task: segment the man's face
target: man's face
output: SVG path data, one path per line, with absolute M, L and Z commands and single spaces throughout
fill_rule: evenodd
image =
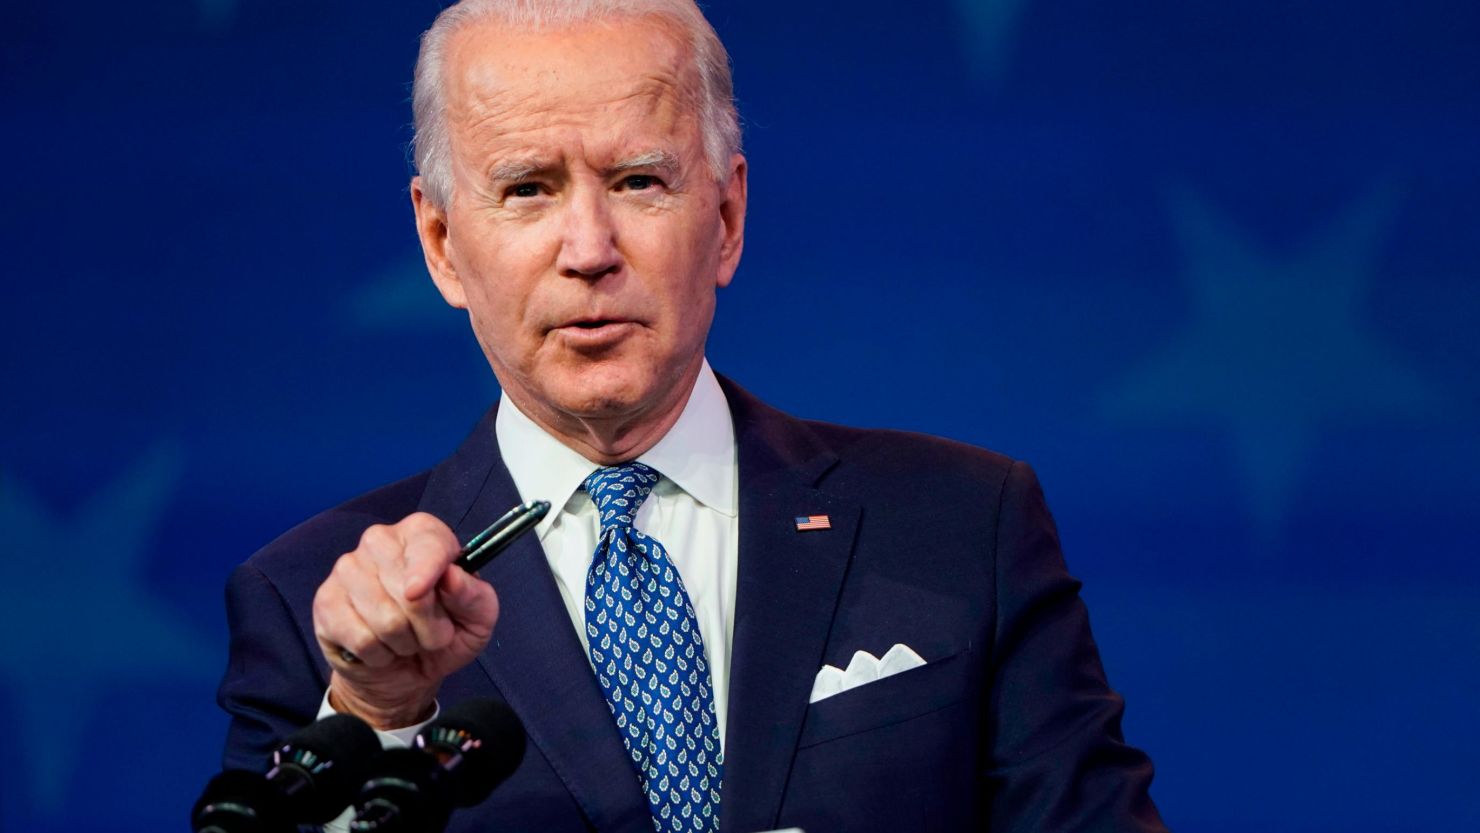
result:
M 724 182 L 717 182 L 706 158 L 697 110 L 697 80 L 687 67 L 686 50 L 663 24 L 647 18 L 539 32 L 500 28 L 499 23 L 470 23 L 451 37 L 446 67 L 447 113 L 453 160 L 454 193 L 445 211 L 430 204 L 413 182 L 419 229 L 432 275 L 449 303 L 467 309 L 477 338 L 502 386 L 527 413 L 546 425 L 594 421 L 632 423 L 680 406 L 701 363 L 718 287 L 727 285 L 740 258 L 745 200 L 745 162 L 736 154 Z

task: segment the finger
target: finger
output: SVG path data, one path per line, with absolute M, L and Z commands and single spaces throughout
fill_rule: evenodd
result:
M 366 528 L 355 551 L 351 553 L 376 571 L 394 575 L 400 573 L 404 568 L 404 533 L 398 526 L 378 524 Z
M 414 656 L 420 649 L 410 622 L 397 601 L 383 584 L 383 573 L 376 572 L 374 564 L 352 554 L 341 558 L 331 573 L 331 580 L 345 591 L 350 606 L 376 639 L 398 656 Z
M 429 537 L 435 540 L 435 525 L 441 525 L 440 521 L 424 513 L 416 513 L 393 525 L 373 525 L 365 530 L 353 555 L 357 558 L 364 569 L 374 574 L 387 593 L 398 600 L 406 597 L 408 549 L 417 550 L 417 559 L 426 559 L 428 555 L 421 550 L 435 551 L 435 547 L 426 541 Z
M 388 645 L 376 637 L 372 629 L 352 610 L 344 621 L 341 636 L 335 636 L 334 641 L 338 648 L 333 651 L 331 663 L 337 668 L 353 675 L 357 668 L 384 669 L 397 661 L 397 655 Z M 347 651 L 360 661 L 350 663 L 340 650 Z M 326 650 L 326 658 L 332 655 Z
M 395 660 L 395 654 L 377 638 L 369 627 L 354 609 L 342 587 L 326 582 L 316 595 L 314 605 L 315 636 L 328 663 L 338 671 L 353 673 L 360 664 L 373 668 L 382 668 Z M 359 659 L 359 663 L 351 663 L 340 653 L 345 649 Z
M 448 647 L 457 629 L 435 593 L 425 593 L 410 599 L 404 591 L 393 596 L 410 626 L 415 639 L 422 651 L 438 651 Z M 441 547 L 446 543 L 437 536 L 420 535 L 411 537 L 408 542 L 407 557 L 408 564 L 439 560 L 442 556 Z M 460 568 L 445 565 L 442 570 L 461 572 Z
M 481 635 L 490 635 L 499 615 L 499 604 L 496 592 L 491 584 L 458 568 L 454 568 L 447 571 L 437 588 L 441 604 L 451 618 L 458 626 Z
M 396 526 L 402 536 L 405 582 L 403 590 L 405 599 L 416 600 L 428 595 L 441 579 L 461 550 L 455 535 L 449 527 L 439 519 L 427 513 L 412 513 Z
M 416 601 L 397 600 L 410 627 L 412 636 L 422 652 L 433 652 L 446 648 L 454 636 L 456 625 L 445 609 L 441 605 L 436 593 L 427 595 Z

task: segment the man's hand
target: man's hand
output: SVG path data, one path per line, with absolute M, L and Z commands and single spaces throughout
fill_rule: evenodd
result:
M 453 564 L 461 546 L 445 523 L 426 513 L 414 513 L 396 524 L 369 526 L 355 550 L 340 557 L 314 598 L 313 615 L 316 638 L 333 671 L 330 684 L 331 705 L 338 711 L 354 714 L 379 729 L 402 728 L 429 718 L 441 680 L 474 659 L 487 644 L 498 616 L 499 602 L 492 586 Z

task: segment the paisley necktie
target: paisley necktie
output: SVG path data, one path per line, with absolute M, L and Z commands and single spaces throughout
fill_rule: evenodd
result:
M 585 488 L 599 513 L 601 530 L 586 584 L 585 621 L 590 657 L 625 746 L 638 771 L 658 831 L 717 831 L 723 762 L 710 676 L 698 621 L 682 581 L 660 542 L 633 527 L 637 511 L 661 477 L 650 467 L 636 462 L 598 469 L 585 480 Z

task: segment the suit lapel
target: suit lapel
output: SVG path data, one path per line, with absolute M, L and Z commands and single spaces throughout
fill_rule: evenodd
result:
M 531 743 L 544 755 L 596 830 L 652 829 L 649 809 L 610 713 L 570 621 L 537 537 L 527 534 L 487 566 L 481 574 L 499 593 L 500 614 L 493 638 L 477 663 L 522 721 Z M 460 541 L 468 539 L 521 500 L 498 452 L 491 410 L 468 441 L 434 473 L 421 507 L 452 525 Z
M 721 829 L 739 832 L 775 828 L 816 670 L 820 667 L 861 512 L 858 504 L 826 494 L 813 486 L 837 460 L 802 423 L 763 405 L 730 382 L 722 379 L 735 421 L 741 489 L 739 511 L 739 556 L 723 793 L 721 804 Z M 828 514 L 832 528 L 798 533 L 795 523 L 796 516 Z

